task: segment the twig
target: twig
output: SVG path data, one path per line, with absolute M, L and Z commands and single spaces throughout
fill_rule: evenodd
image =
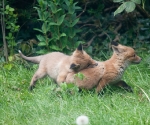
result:
M 103 32 L 97 36 L 100 37 L 101 37 L 105 35 L 109 38 L 110 42 L 112 41 L 110 37 L 106 32 Z
M 120 34 L 117 34 L 114 40 L 112 41 L 117 42 L 118 41 L 119 43 L 120 39 Z
M 81 36 L 84 37 L 85 37 L 87 33 L 88 35 L 89 31 L 88 29 L 87 32 L 86 32 Z
M 93 36 L 90 40 L 91 41 L 86 42 L 88 43 L 83 44 L 84 49 L 85 48 L 89 47 L 92 43 L 94 39 L 97 35 Z
M 118 32 L 121 28 L 122 27 L 122 23 L 121 23 L 115 28 L 114 33 L 115 35 L 116 33 L 116 36 L 114 40 L 112 41 L 118 42 L 116 41 L 120 41 L 120 34 L 118 34 Z
M 122 27 L 122 23 L 121 23 L 115 28 L 114 33 L 117 34 L 118 34 L 118 32 L 121 28 Z
M 109 38 L 110 42 L 112 41 L 110 37 L 106 32 L 102 32 L 102 33 L 98 35 L 94 35 L 88 42 L 83 45 L 85 48 L 89 47 L 92 43 L 94 40 L 96 36 L 101 37 L 105 35 Z
M 113 9 L 119 7 L 117 6 L 114 6 L 107 8 L 103 11 L 106 12 Z
M 86 26 L 92 26 L 96 27 L 96 25 L 94 24 L 85 24 L 78 29 L 80 29 Z
M 85 5 L 84 9 L 83 10 L 77 17 L 78 19 L 86 10 L 87 5 L 91 2 L 87 2 Z
M 85 21 L 84 22 L 80 21 L 79 20 L 78 24 L 85 24 L 89 22 L 91 19 L 93 21 L 94 20 L 93 17 L 94 16 L 90 17 Z
M 102 33 L 97 36 L 101 37 L 105 35 L 105 34 L 103 31 Z
M 142 16 L 146 18 L 150 18 L 150 17 L 149 13 L 140 6 L 138 5 L 136 5 L 137 9 Z

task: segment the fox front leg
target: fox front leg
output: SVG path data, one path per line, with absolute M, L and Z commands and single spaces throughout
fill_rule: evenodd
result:
M 124 89 L 129 92 L 133 92 L 132 88 L 124 81 L 122 80 L 118 82 L 115 84 L 115 85 Z
M 67 73 L 66 72 L 63 72 L 59 73 L 59 74 L 57 78 L 57 81 L 58 85 L 59 85 L 64 82 L 65 82 L 66 76 L 67 78 Z

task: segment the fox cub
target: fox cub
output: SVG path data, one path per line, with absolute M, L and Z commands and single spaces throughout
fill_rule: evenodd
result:
M 131 87 L 129 86 L 123 81 L 121 79 L 126 68 L 131 64 L 137 64 L 141 62 L 141 58 L 138 56 L 136 54 L 133 48 L 121 45 L 116 42 L 111 42 L 111 45 L 113 50 L 113 54 L 111 58 L 103 62 L 98 62 L 98 66 L 91 68 L 84 69 L 80 71 L 80 72 L 86 77 L 82 80 L 76 77 L 74 72 L 68 74 L 66 80 L 67 83 L 74 83 L 80 88 L 89 89 L 93 89 L 91 88 L 96 87 L 96 92 L 100 92 L 106 85 L 111 84 L 116 84 L 119 86 L 121 86 L 130 91 L 132 91 Z
M 83 50 L 81 43 L 76 50 L 75 50 L 71 56 L 69 56 L 59 52 L 54 52 L 44 55 L 32 57 L 28 57 L 24 55 L 23 55 L 21 51 L 19 51 L 20 56 L 24 59 L 31 62 L 39 64 L 39 68 L 38 69 L 33 76 L 31 81 L 29 89 L 32 90 L 35 86 L 36 81 L 39 79 L 44 77 L 44 76 L 48 75 L 53 79 L 59 84 L 65 81 L 66 77 L 69 72 L 77 72 L 89 66 L 90 65 L 95 65 L 95 61 L 84 51 Z

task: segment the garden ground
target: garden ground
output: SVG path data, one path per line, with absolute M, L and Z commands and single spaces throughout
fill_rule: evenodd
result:
M 38 81 L 36 87 L 33 92 L 28 91 L 28 89 L 31 78 L 37 67 L 37 65 L 34 65 L 30 68 L 20 64 L 16 63 L 12 64 L 14 65 L 12 69 L 8 70 L 1 65 L 0 76 L 0 124 L 3 125 L 75 125 L 75 121 L 78 116 L 83 114 L 88 116 L 90 121 L 90 125 L 150 125 L 150 69 L 146 63 L 143 60 L 142 63 L 138 65 L 134 65 L 129 67 L 126 71 L 123 78 L 133 89 L 134 93 L 129 93 L 124 90 L 120 88 L 108 87 L 104 90 L 104 94 L 99 96 L 93 92 L 78 92 L 75 88 L 73 94 L 65 91 L 57 92 L 55 90 L 57 86 L 49 77 L 45 78 Z

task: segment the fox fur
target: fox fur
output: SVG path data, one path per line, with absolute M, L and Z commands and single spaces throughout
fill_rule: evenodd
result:
M 54 52 L 47 54 L 39 56 L 32 57 L 28 57 L 24 55 L 23 55 L 21 51 L 19 51 L 20 56 L 24 59 L 31 62 L 39 64 L 39 68 L 38 69 L 33 76 L 31 81 L 29 89 L 32 90 L 35 86 L 36 81 L 41 78 L 42 78 L 47 75 L 48 75 L 53 79 L 59 84 L 65 81 L 67 74 L 71 72 L 77 72 L 91 65 L 95 65 L 95 61 L 84 51 L 83 50 L 81 43 L 76 50 L 75 50 L 71 56 L 69 56 L 59 52 Z
M 113 54 L 110 59 L 107 60 L 103 62 L 97 62 L 98 64 L 98 66 L 91 68 L 84 69 L 80 71 L 84 76 L 84 79 L 82 80 L 74 75 L 75 73 L 73 72 L 68 74 L 66 80 L 67 83 L 73 83 L 77 85 L 80 88 L 88 89 L 89 90 L 95 87 L 96 88 L 96 92 L 99 93 L 106 85 L 111 84 L 116 84 L 119 86 L 121 86 L 132 91 L 131 87 L 126 84 L 122 79 L 121 81 L 124 72 L 129 65 L 132 64 L 137 64 L 141 62 L 141 58 L 138 56 L 136 54 L 134 49 L 130 47 L 124 46 L 115 42 L 111 42 L 111 45 L 113 50 Z

